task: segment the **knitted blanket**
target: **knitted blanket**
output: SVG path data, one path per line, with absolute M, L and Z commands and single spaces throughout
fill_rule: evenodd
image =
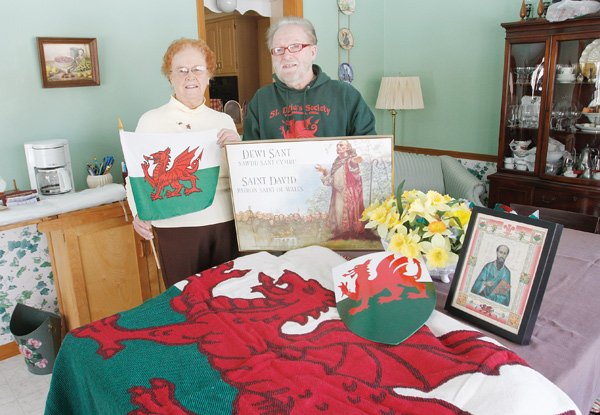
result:
M 400 344 L 394 346 L 375 343 L 357 336 L 344 326 L 336 310 L 331 269 L 346 260 L 322 246 L 293 250 L 279 257 L 263 252 L 242 257 L 191 277 L 138 307 L 72 330 L 65 339 L 56 360 L 45 414 L 454 414 L 580 414 L 579 410 L 565 394 L 511 351 L 458 321 L 436 312 L 420 330 Z

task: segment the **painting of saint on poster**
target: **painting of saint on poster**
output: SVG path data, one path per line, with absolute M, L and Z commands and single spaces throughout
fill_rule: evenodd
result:
M 309 140 L 265 140 L 241 142 L 227 144 L 226 151 L 229 164 L 232 197 L 239 247 L 241 251 L 273 250 L 283 251 L 311 245 L 320 245 L 336 250 L 381 250 L 380 238 L 370 229 L 365 229 L 365 222 L 360 220 L 364 209 L 376 200 L 383 201 L 392 195 L 393 183 L 392 157 L 393 147 L 392 136 L 364 136 L 360 137 L 340 137 Z

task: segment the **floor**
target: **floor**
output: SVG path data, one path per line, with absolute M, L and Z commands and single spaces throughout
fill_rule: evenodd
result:
M 0 413 L 3 415 L 43 415 L 47 393 L 50 385 L 51 374 L 45 375 L 35 375 L 29 372 L 22 356 L 19 355 L 0 361 Z

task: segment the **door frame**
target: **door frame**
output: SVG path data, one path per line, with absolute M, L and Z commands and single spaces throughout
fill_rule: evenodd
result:
M 283 16 L 294 16 L 303 17 L 303 0 L 278 0 L 283 2 Z M 198 33 L 198 37 L 205 40 L 206 38 L 205 12 L 204 9 L 204 0 L 196 0 L 197 17 Z M 206 102 L 209 102 L 210 97 L 209 94 L 209 90 L 207 87 L 205 94 Z M 273 1 L 271 7 L 273 10 Z

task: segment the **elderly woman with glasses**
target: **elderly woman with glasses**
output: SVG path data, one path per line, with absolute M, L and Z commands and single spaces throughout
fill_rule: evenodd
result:
M 155 233 L 159 242 L 158 249 L 163 277 L 166 288 L 194 274 L 235 258 L 239 255 L 228 179 L 229 171 L 224 150 L 222 149 L 219 178 L 214 200 L 211 206 L 201 211 L 165 219 L 146 222 L 137 218 L 134 200 L 128 186 L 128 202 L 135 217 L 133 223 L 135 231 L 146 239 L 151 240 Z M 213 53 L 203 40 L 189 39 L 180 39 L 173 42 L 168 48 L 163 59 L 162 72 L 170 82 L 175 92 L 167 104 L 142 114 L 135 131 L 145 133 L 174 133 L 217 129 L 216 141 L 223 148 L 225 142 L 241 140 L 229 115 L 211 109 L 205 105 L 205 92 L 215 69 L 215 58 Z

